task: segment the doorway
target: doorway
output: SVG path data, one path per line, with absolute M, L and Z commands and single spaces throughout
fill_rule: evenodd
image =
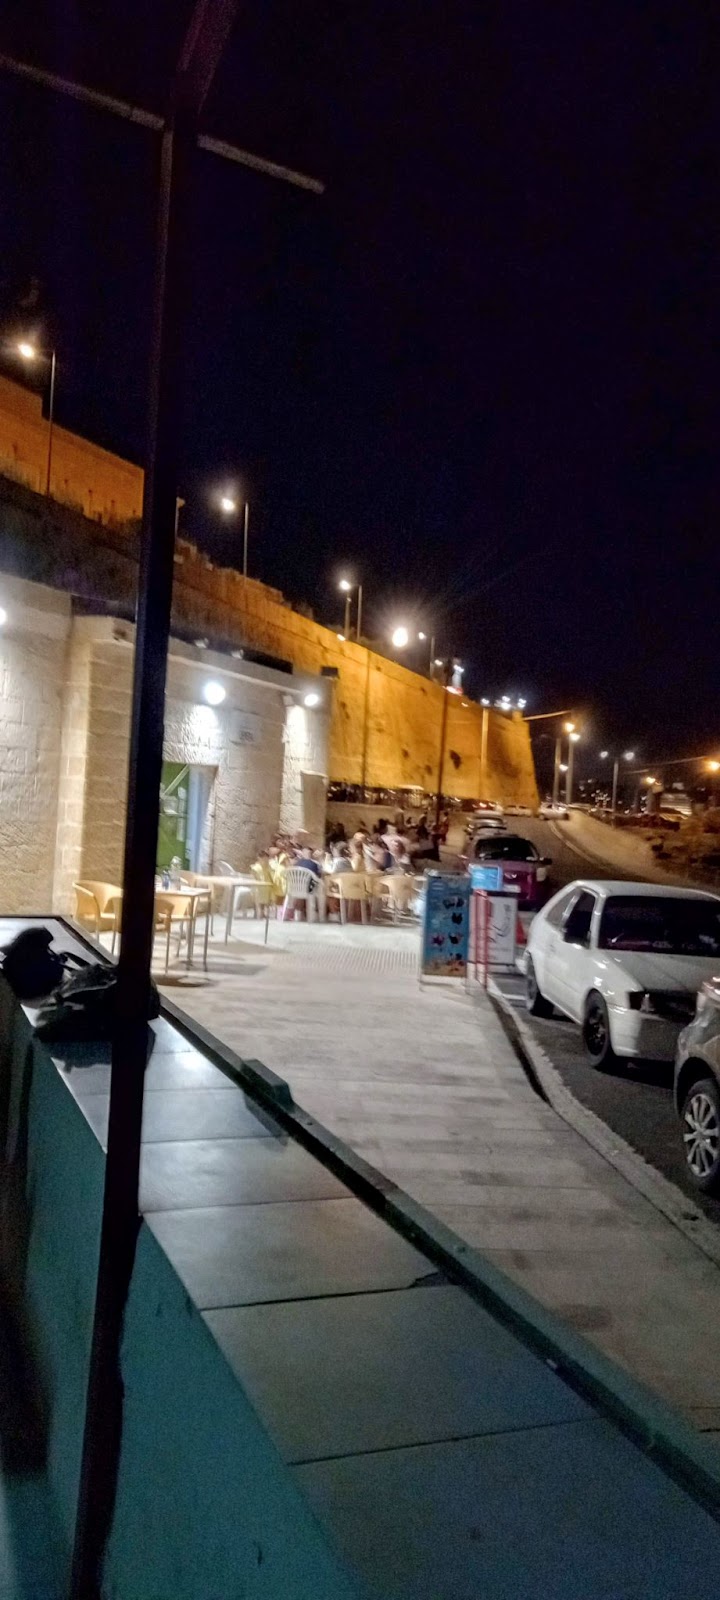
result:
M 211 853 L 210 824 L 212 787 L 215 769 L 164 760 L 162 770 L 157 850 L 157 866 L 160 871 L 169 868 L 174 858 L 179 859 L 181 871 L 207 871 Z

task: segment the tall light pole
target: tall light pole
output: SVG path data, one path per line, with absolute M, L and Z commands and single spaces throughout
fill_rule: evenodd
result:
M 351 597 L 355 590 L 357 594 L 356 623 L 356 640 L 359 644 L 361 636 L 363 592 L 362 584 L 355 584 L 346 578 L 341 578 L 338 584 L 339 591 L 345 596 L 345 607 L 344 630 L 345 637 L 349 639 L 351 635 Z
M 249 503 L 246 499 L 244 503 L 243 524 L 243 576 L 247 579 L 248 571 L 248 539 L 249 517 Z
M 229 518 L 234 517 L 238 510 L 238 502 L 234 492 L 226 491 L 219 496 L 219 507 L 224 517 Z M 243 575 L 246 579 L 248 573 L 248 538 L 249 516 L 249 502 L 245 500 L 243 510 Z
M 574 754 L 575 746 L 581 737 L 580 733 L 573 729 L 569 732 L 568 741 L 568 757 L 566 779 L 566 804 L 568 807 L 572 804 L 574 765 Z
M 613 759 L 612 793 L 611 806 L 611 820 L 614 827 L 616 817 L 620 764 L 620 757 L 616 755 Z M 635 750 L 628 750 L 623 753 L 622 759 L 631 764 L 635 758 Z M 609 758 L 609 751 L 603 749 L 600 753 L 600 759 L 605 760 Z
M 710 759 L 707 763 L 707 770 L 714 779 L 720 771 L 720 761 L 716 759 Z M 716 804 L 716 790 L 714 781 L 710 784 L 710 807 L 714 808 Z
M 56 353 L 54 349 L 49 352 L 41 351 L 29 340 L 20 340 L 17 345 L 17 352 L 26 363 L 32 363 L 39 359 L 50 362 L 50 371 L 46 469 L 45 494 L 47 498 L 50 494 L 54 416 L 55 385 L 56 375 Z
M 562 756 L 562 737 L 559 733 L 555 741 L 553 781 L 552 799 L 555 806 L 559 803 L 560 783 Z

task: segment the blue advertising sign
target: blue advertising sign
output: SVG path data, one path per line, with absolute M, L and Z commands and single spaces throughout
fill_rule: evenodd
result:
M 472 888 L 484 890 L 498 890 L 502 888 L 503 876 L 503 870 L 501 865 L 472 864 L 469 870 Z
M 470 880 L 467 875 L 447 874 L 432 872 L 426 875 L 426 889 L 422 930 L 421 959 L 421 975 L 435 978 L 450 977 L 465 978 L 467 969 L 469 933 Z

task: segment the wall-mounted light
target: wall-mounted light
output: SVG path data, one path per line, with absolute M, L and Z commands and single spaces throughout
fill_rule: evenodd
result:
M 311 691 L 304 696 L 303 701 L 304 706 L 308 708 L 315 708 L 320 702 L 320 696 L 317 692 Z
M 207 638 L 196 638 L 194 641 L 195 647 L 203 650 L 208 648 L 208 642 Z
M 231 654 L 232 658 L 241 660 L 244 659 L 244 649 L 232 649 Z
M 204 686 L 202 691 L 205 702 L 209 705 L 213 707 L 219 706 L 226 698 L 226 691 L 222 684 L 215 680 L 210 680 Z
M 0 628 L 6 624 L 7 620 L 7 614 L 6 610 L 2 607 L 0 607 Z

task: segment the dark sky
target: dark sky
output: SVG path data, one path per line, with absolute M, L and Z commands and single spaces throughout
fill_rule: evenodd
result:
M 246 480 L 251 504 L 251 570 L 333 624 L 341 615 L 332 582 L 346 564 L 365 580 L 368 628 L 379 636 L 394 619 L 412 617 L 463 656 L 473 693 L 524 692 L 535 711 L 572 703 L 592 719 L 591 744 L 630 740 L 648 756 L 720 745 L 716 683 L 720 432 L 716 7 L 687 0 L 501 0 L 404 5 L 370 0 L 246 0 L 204 119 L 208 130 L 325 178 L 325 198 L 302 195 L 204 155 L 198 158 L 197 220 L 191 241 L 196 294 L 187 365 L 187 425 L 181 490 L 186 496 L 185 530 L 221 558 L 238 552 L 210 505 L 211 490 L 229 476 Z M 0 76 L 0 274 L 7 306 L 18 284 L 37 273 L 61 364 L 59 419 L 138 459 L 142 450 L 156 153 L 153 136 Z M 5 1 L 0 47 L 159 110 L 188 4 Z

